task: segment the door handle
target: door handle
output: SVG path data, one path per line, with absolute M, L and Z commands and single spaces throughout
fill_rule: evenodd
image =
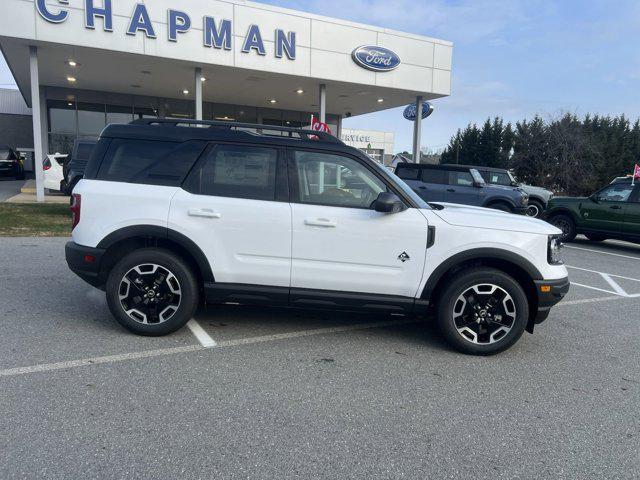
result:
M 419 186 L 418 188 L 423 190 L 427 188 L 424 186 Z
M 452 188 L 450 188 L 445 191 L 452 193 L 456 192 L 456 190 Z
M 215 219 L 219 219 L 223 216 L 219 213 L 217 213 L 212 210 L 208 209 L 188 209 L 188 215 L 193 217 L 208 218 Z
M 316 219 L 305 219 L 304 224 L 308 226 L 313 226 L 329 228 L 333 228 L 337 227 L 337 222 L 324 218 L 320 218 Z
M 622 208 L 622 207 L 618 205 L 613 205 L 615 206 L 611 206 L 610 209 L 617 210 L 623 209 Z

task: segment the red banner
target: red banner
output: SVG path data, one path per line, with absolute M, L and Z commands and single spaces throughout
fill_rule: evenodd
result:
M 328 133 L 330 134 L 332 133 L 330 127 L 325 123 L 321 122 L 313 116 L 312 115 L 311 122 L 311 130 Z

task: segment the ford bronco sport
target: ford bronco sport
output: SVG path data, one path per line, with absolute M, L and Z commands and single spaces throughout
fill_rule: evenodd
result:
M 509 348 L 527 331 L 547 318 L 549 311 L 569 290 L 567 271 L 560 257 L 560 230 L 542 221 L 488 209 L 446 204 L 429 206 L 404 183 L 358 150 L 325 133 L 269 126 L 183 120 L 138 120 L 128 125 L 107 125 L 73 194 L 73 241 L 66 245 L 67 265 L 84 280 L 105 291 L 109 308 L 119 323 L 136 334 L 159 336 L 173 332 L 187 324 L 200 302 L 366 310 L 379 313 L 422 314 L 433 310 L 446 340 L 459 351 L 474 354 L 492 354 Z

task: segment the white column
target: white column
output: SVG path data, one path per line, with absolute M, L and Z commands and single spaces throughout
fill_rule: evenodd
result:
M 341 114 L 340 116 L 338 116 L 337 128 L 336 137 L 339 139 L 341 139 L 342 135 L 342 128 L 343 118 Z
M 43 164 L 44 154 L 42 142 L 41 109 L 38 61 L 38 51 L 36 46 L 30 46 L 30 69 L 31 91 L 32 117 L 34 146 L 34 168 L 36 180 L 36 197 L 38 202 L 44 202 L 43 169 Z
M 320 85 L 319 94 L 319 108 L 320 122 L 325 123 L 326 123 L 326 87 L 325 83 Z
M 195 104 L 196 120 L 203 120 L 203 109 L 202 76 L 202 69 L 198 67 L 195 70 Z
M 413 151 L 413 159 L 414 163 L 419 163 L 420 161 L 421 135 L 422 131 L 422 111 L 423 97 L 419 95 L 416 100 L 416 117 L 414 123 Z

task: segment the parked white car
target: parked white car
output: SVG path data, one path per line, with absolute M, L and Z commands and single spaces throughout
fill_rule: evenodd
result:
M 446 340 L 463 353 L 490 354 L 507 349 L 544 319 L 569 290 L 568 274 L 560 256 L 560 230 L 540 220 L 477 207 L 448 204 L 428 204 L 388 170 L 329 134 L 276 127 L 253 126 L 194 121 L 140 120 L 131 125 L 110 125 L 105 129 L 78 185 L 73 189 L 73 241 L 66 245 L 67 264 L 79 277 L 104 290 L 112 315 L 126 328 L 141 335 L 166 335 L 186 325 L 200 302 L 290 306 L 302 308 L 346 308 L 381 313 L 434 313 Z M 210 125 L 215 128 L 195 128 L 195 124 Z
M 43 162 L 44 178 L 43 183 L 45 188 L 50 190 L 61 191 L 61 183 L 64 178 L 63 168 L 66 161 L 68 161 L 68 155 L 57 153 L 56 154 L 48 155 Z

